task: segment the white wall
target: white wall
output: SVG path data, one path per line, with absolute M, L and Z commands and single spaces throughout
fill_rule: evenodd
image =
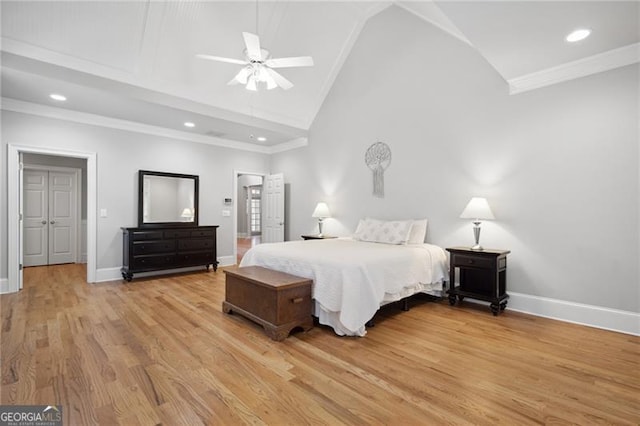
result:
M 335 218 L 325 221 L 325 232 L 344 236 L 352 232 L 360 218 L 429 218 L 428 241 L 443 246 L 472 245 L 472 224 L 458 217 L 471 196 L 487 196 L 497 220 L 483 223 L 481 241 L 485 247 L 510 249 L 507 289 L 511 292 L 639 313 L 638 234 L 639 181 L 638 176 L 638 66 L 627 67 L 513 96 L 500 76 L 470 47 L 394 6 L 368 21 L 311 128 L 308 147 L 273 155 L 271 170 L 283 171 L 290 187 L 289 236 L 315 231 L 318 222 L 310 216 L 317 201 L 326 200 Z M 363 162 L 366 148 L 380 139 L 391 147 L 393 159 L 385 174 L 385 199 L 372 198 L 372 174 Z
M 234 174 L 234 169 L 252 170 L 269 173 L 269 155 L 234 150 L 178 140 L 45 118 L 18 113 L 2 111 L 2 145 L 0 163 L 4 172 L 7 164 L 7 144 L 53 148 L 65 150 L 97 153 L 97 211 L 107 209 L 108 217 L 97 219 L 97 270 L 119 269 L 122 264 L 122 235 L 120 227 L 137 226 L 137 212 L 138 194 L 137 173 L 139 169 L 200 175 L 200 214 L 199 221 L 201 225 L 218 225 L 218 256 L 233 256 L 233 242 L 232 217 L 222 217 L 223 202 L 225 197 L 232 197 Z M 7 278 L 7 200 L 6 173 L 2 172 L 0 191 L 0 279 Z

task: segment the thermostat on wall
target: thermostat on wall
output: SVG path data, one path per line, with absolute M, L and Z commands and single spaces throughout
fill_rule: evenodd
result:
M 232 199 L 230 198 L 224 198 L 224 204 L 229 205 L 232 203 Z

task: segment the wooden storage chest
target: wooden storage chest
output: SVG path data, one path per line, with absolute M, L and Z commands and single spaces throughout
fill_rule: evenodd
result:
M 249 266 L 225 270 L 226 278 L 225 287 L 226 293 L 222 308 L 225 313 L 237 313 L 263 326 L 266 334 L 274 340 L 280 341 L 285 339 L 294 328 L 301 328 L 306 331 L 313 327 L 312 308 L 312 280 L 257 266 Z

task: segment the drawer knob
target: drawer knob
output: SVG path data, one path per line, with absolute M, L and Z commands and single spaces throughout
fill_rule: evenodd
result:
M 301 303 L 303 300 L 302 296 L 297 298 L 291 299 L 291 302 L 295 304 L 297 303 Z
M 469 259 L 468 262 L 468 264 L 472 264 L 475 262 L 473 260 Z

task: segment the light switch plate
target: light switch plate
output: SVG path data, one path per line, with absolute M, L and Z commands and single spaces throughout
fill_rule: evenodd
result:
M 225 217 L 230 217 L 231 215 L 231 211 L 229 210 L 222 210 L 222 216 Z
M 107 216 L 107 209 L 103 209 L 105 208 L 101 209 L 100 210 L 100 217 L 102 218 L 106 218 Z

